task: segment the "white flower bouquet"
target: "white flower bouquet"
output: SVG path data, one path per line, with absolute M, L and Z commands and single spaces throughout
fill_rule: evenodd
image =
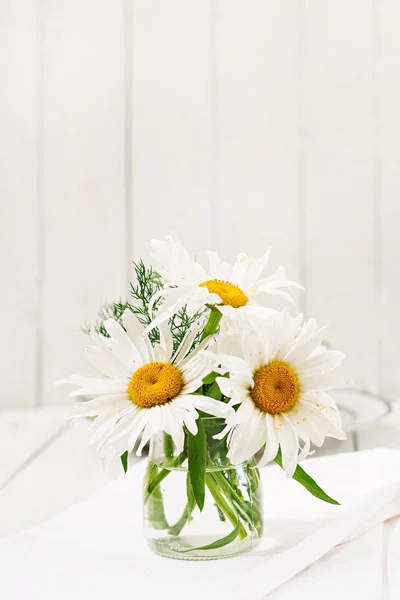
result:
M 286 290 L 299 285 L 287 279 L 282 268 L 272 275 L 263 276 L 270 252 L 256 259 L 240 253 L 233 265 L 221 260 L 215 252 L 208 252 L 209 271 L 193 259 L 176 239 L 167 236 L 164 241 L 152 240 L 151 245 L 155 269 L 146 267 L 142 261 L 135 264 L 136 282 L 131 285 L 132 301 L 107 304 L 102 310 L 99 323 L 87 330 L 91 343 L 84 348 L 87 359 L 100 375 L 94 376 L 74 375 L 60 382 L 78 386 L 70 395 L 80 397 L 70 418 L 94 417 L 90 440 L 107 461 L 120 458 L 126 473 L 129 453 L 135 450 L 140 457 L 145 446 L 149 445 L 149 460 L 143 490 L 144 517 L 148 540 L 152 548 L 161 555 L 177 558 L 202 559 L 235 555 L 251 548 L 261 537 L 263 522 L 259 467 L 273 461 L 315 496 L 327 502 L 336 504 L 297 463 L 311 453 L 311 445 L 322 446 L 326 436 L 345 440 L 339 412 L 328 390 L 337 386 L 332 373 L 344 358 L 339 351 L 319 351 L 325 329 L 319 329 L 313 319 L 304 322 L 303 315 L 291 316 L 285 308 L 280 312 L 268 307 L 268 297 L 275 296 L 294 302 Z

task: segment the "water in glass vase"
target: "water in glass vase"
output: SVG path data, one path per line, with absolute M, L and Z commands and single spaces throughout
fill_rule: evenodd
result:
M 144 519 L 148 543 L 155 552 L 167 557 L 188 560 L 203 560 L 230 557 L 250 550 L 258 541 L 262 533 L 262 503 L 259 473 L 253 461 L 234 466 L 228 463 L 222 467 L 214 464 L 207 468 L 204 507 L 201 513 L 196 504 L 188 473 L 186 457 L 182 455 L 170 460 L 149 462 L 144 484 Z

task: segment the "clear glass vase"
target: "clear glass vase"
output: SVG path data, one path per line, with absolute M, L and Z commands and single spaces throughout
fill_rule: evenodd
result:
M 259 472 L 253 459 L 239 465 L 232 465 L 227 457 L 226 440 L 216 440 L 212 437 L 225 426 L 222 420 L 214 417 L 202 418 L 207 438 L 207 458 L 205 482 L 205 498 L 204 507 L 201 512 L 196 504 L 188 470 L 187 449 L 187 440 L 182 453 L 178 453 L 169 435 L 163 434 L 153 441 L 144 482 L 143 500 L 145 533 L 149 545 L 156 553 L 169 558 L 189 560 L 203 560 L 229 557 L 243 553 L 253 548 L 261 537 L 263 525 L 262 494 Z

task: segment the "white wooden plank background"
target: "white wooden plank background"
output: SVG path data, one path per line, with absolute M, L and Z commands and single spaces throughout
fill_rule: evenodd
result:
M 221 0 L 216 13 L 216 34 L 218 145 L 218 247 L 231 260 L 240 250 L 256 256 L 261 254 L 272 245 L 271 270 L 284 263 L 289 277 L 299 280 L 302 256 L 299 252 L 299 199 L 297 95 L 297 25 L 296 4 L 274 1 L 253 0 L 247 2 L 245 10 L 242 1 Z
M 399 312 L 400 138 L 399 9 L 397 0 L 280 1 L 148 0 L 79 0 L 4 0 L 0 7 L 0 78 L 1 302 L 2 328 L 0 405 L 9 406 L 67 402 L 65 389 L 53 387 L 53 380 L 81 367 L 78 329 L 85 319 L 92 320 L 100 303 L 126 293 L 130 260 L 146 252 L 147 240 L 174 230 L 198 257 L 210 245 L 230 258 L 237 252 L 260 253 L 266 246 L 273 245 L 272 266 L 284 262 L 291 277 L 301 277 L 308 291 L 299 297 L 301 307 L 324 323 L 331 323 L 330 341 L 348 354 L 348 371 L 356 382 L 395 399 L 399 390 L 400 327 Z
M 0 395 L 0 404 L 17 405 L 33 405 L 37 399 L 38 307 L 39 300 L 38 241 L 38 220 L 39 200 L 37 196 L 36 131 L 37 23 L 35 0 L 16 0 L 16 2 L 0 2 L 0 198 L 0 251 L 1 255 L 0 270 L 1 291 L 0 296 L 0 320 L 3 344 L 0 359 L 0 378 L 3 383 Z
M 319 321 L 331 324 L 329 338 L 335 346 L 340 345 L 348 357 L 348 368 L 359 386 L 375 390 L 377 373 L 375 284 L 374 269 L 375 239 L 373 169 L 373 96 L 372 63 L 373 35 L 371 2 L 363 0 L 349 2 L 343 0 L 333 3 L 322 3 L 317 0 L 307 0 L 304 5 L 304 41 L 302 94 L 304 103 L 306 167 L 305 181 L 306 188 L 307 308 Z
M 45 7 L 44 82 L 44 228 L 45 247 L 44 256 L 43 327 L 43 403 L 53 403 L 65 399 L 65 390 L 54 388 L 54 380 L 67 372 L 75 372 L 83 362 L 78 349 L 80 342 L 79 328 L 87 318 L 93 319 L 99 305 L 108 299 L 123 294 L 125 290 L 125 255 L 124 130 L 124 4 L 122 0 L 111 3 L 106 0 L 73 0 L 66 2 L 48 2 Z
M 400 54 L 400 40 L 398 35 L 400 24 L 400 3 L 382 0 L 377 16 L 381 32 L 378 67 L 379 121 L 380 125 L 379 148 L 380 165 L 381 169 L 380 191 L 381 243 L 380 306 L 381 310 L 378 324 L 380 328 L 379 345 L 381 366 L 380 383 L 383 393 L 390 395 L 399 387 L 399 356 L 398 352 L 400 336 L 400 287 L 398 283 L 399 277 L 400 253 L 399 231 L 400 217 L 400 180 L 399 175 L 400 153 L 400 72 L 398 67 Z
M 149 240 L 173 232 L 197 255 L 210 245 L 210 225 L 211 211 L 210 178 L 212 149 L 211 112 L 210 38 L 211 34 L 210 3 L 196 0 L 139 0 L 133 3 L 132 76 L 132 158 L 133 180 L 132 237 L 131 254 L 136 257 L 147 253 Z

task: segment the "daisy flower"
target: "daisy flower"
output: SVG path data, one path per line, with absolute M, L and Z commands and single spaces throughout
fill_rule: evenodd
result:
M 270 249 L 258 259 L 242 254 L 238 255 L 233 265 L 221 260 L 216 252 L 208 251 L 209 266 L 208 271 L 192 259 L 186 250 L 176 238 L 166 236 L 165 240 L 152 240 L 150 254 L 157 266 L 157 270 L 166 282 L 164 288 L 154 296 L 153 303 L 162 295 L 165 299 L 154 320 L 148 328 L 150 330 L 170 317 L 186 304 L 188 314 L 192 315 L 206 305 L 216 305 L 223 316 L 233 319 L 240 317 L 248 318 L 269 316 L 276 313 L 275 310 L 261 306 L 255 298 L 267 295 L 280 297 L 293 302 L 291 296 L 280 288 L 295 287 L 303 289 L 300 285 L 287 279 L 282 266 L 274 274 L 267 277 L 261 277 L 270 256 Z
M 218 363 L 231 374 L 229 378 L 220 377 L 216 380 L 223 394 L 231 398 L 230 406 L 238 405 L 237 411 L 226 419 L 226 428 L 217 436 L 221 439 L 227 435 L 228 456 L 235 465 L 253 457 L 265 444 L 265 450 L 259 462 L 261 467 L 275 458 L 280 446 L 283 466 L 288 477 L 293 475 L 298 462 L 310 453 L 310 442 L 321 447 L 326 436 L 342 440 L 347 438 L 342 430 L 340 414 L 333 399 L 326 391 L 335 386 L 331 372 L 342 362 L 344 355 L 337 351 L 315 352 L 322 341 L 325 329 L 318 329 L 313 319 L 303 323 L 303 315 L 293 319 L 285 310 L 279 317 L 269 320 L 263 332 L 247 329 L 240 337 L 242 356 L 218 355 Z M 300 440 L 305 443 L 300 451 Z
M 110 338 L 91 333 L 93 345 L 86 348 L 86 358 L 101 373 L 100 377 L 73 375 L 56 383 L 75 384 L 79 388 L 71 392 L 70 396 L 89 396 L 93 399 L 78 402 L 70 418 L 74 420 L 84 417 L 96 417 L 90 442 L 97 444 L 97 448 L 104 458 L 111 460 L 120 456 L 126 451 L 131 452 L 141 434 L 141 441 L 137 451 L 140 457 L 144 445 L 161 431 L 170 434 L 179 452 L 183 451 L 185 426 L 193 435 L 197 433 L 198 409 L 215 416 L 225 416 L 231 409 L 222 402 L 194 393 L 202 384 L 202 380 L 210 371 L 210 359 L 202 351 L 208 344 L 209 340 L 205 340 L 190 353 L 192 345 L 199 328 L 195 328 L 188 332 L 177 351 L 173 355 L 173 340 L 169 327 L 165 324 L 160 327 L 160 343 L 153 347 L 147 337 L 143 335 L 143 327 L 132 313 L 128 311 L 124 314 L 124 327 L 111 318 L 104 323 Z

